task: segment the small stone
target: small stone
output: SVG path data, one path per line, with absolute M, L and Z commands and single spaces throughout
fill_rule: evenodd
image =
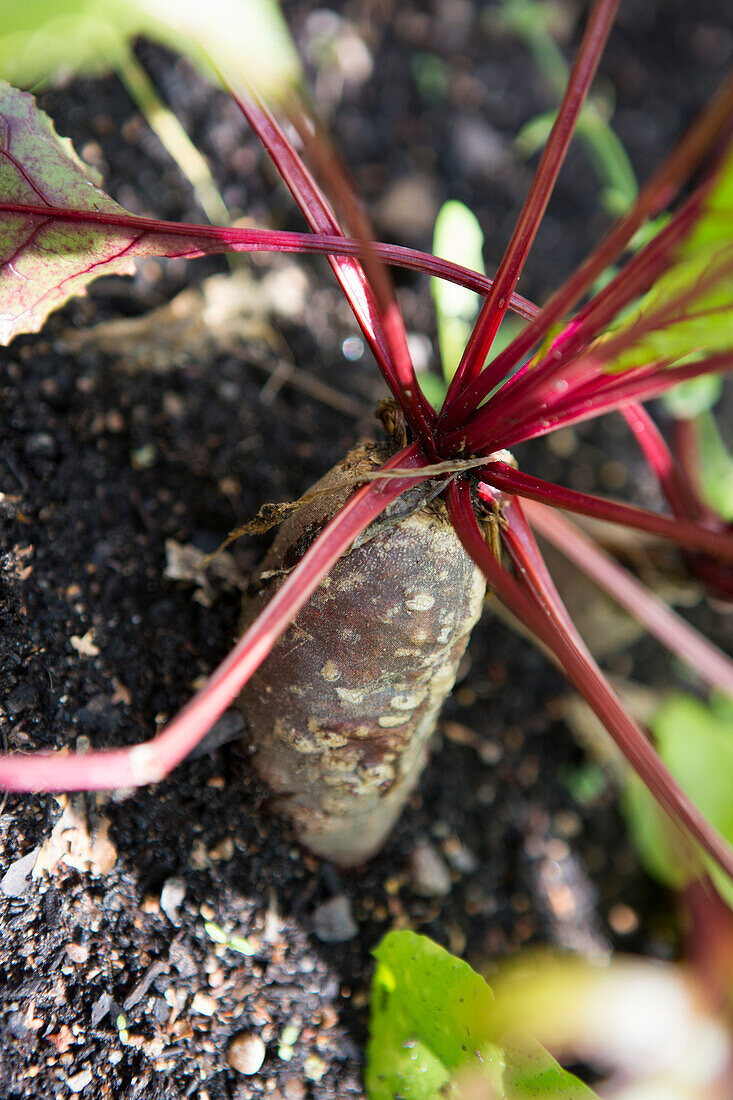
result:
M 465 875 L 473 873 L 478 865 L 478 860 L 472 851 L 462 843 L 458 837 L 453 836 L 446 838 L 443 844 L 443 854 L 452 868 L 460 874 Z
M 67 1025 L 61 1025 L 58 1032 L 44 1035 L 44 1038 L 54 1046 L 59 1055 L 66 1053 L 74 1043 L 74 1037 L 70 1029 Z
M 160 894 L 160 908 L 174 926 L 180 923 L 179 916 L 179 909 L 184 899 L 186 892 L 186 884 L 182 879 L 175 877 L 171 877 L 165 881 Z
M 232 837 L 226 836 L 213 847 L 209 849 L 208 855 L 211 860 L 215 862 L 225 862 L 233 858 L 234 852 L 234 843 Z
M 53 436 L 48 433 L 42 432 L 38 432 L 27 437 L 24 448 L 25 455 L 30 458 L 34 457 L 51 458 L 57 456 L 57 446 L 56 441 Z
M 100 649 L 94 644 L 92 631 L 88 630 L 83 636 L 73 635 L 70 638 L 71 646 L 82 656 L 94 657 L 99 655 Z
M 449 895 L 451 888 L 451 879 L 447 866 L 434 846 L 426 841 L 417 845 L 410 857 L 409 866 L 412 888 L 415 893 L 427 897 L 443 897 Z
M 303 1070 L 305 1077 L 315 1082 L 320 1082 L 326 1072 L 327 1067 L 325 1062 L 319 1055 L 313 1054 L 305 1059 Z
M 156 447 L 152 443 L 148 443 L 130 452 L 130 457 L 131 465 L 138 470 L 143 470 L 151 468 L 156 462 L 158 455 Z
M 481 177 L 495 175 L 506 165 L 508 157 L 506 145 L 501 135 L 478 116 L 464 116 L 457 120 L 452 132 L 452 141 L 455 158 L 468 175 Z
M 75 963 L 82 964 L 88 961 L 89 955 L 89 949 L 87 945 L 72 943 L 66 945 L 66 955 Z
M 227 1061 L 230 1066 L 243 1075 L 253 1075 L 258 1073 L 264 1061 L 266 1052 L 265 1044 L 259 1036 L 246 1032 L 240 1032 L 231 1039 L 227 1052 Z
M 92 1007 L 91 1014 L 91 1022 L 92 1028 L 97 1028 L 109 1011 L 113 1003 L 113 999 L 111 995 L 107 993 L 102 993 Z
M 284 1083 L 283 1090 L 286 1100 L 304 1100 L 306 1093 L 306 1087 L 302 1081 L 298 1078 L 292 1077 Z
M 30 884 L 30 876 L 35 865 L 38 853 L 38 848 L 10 864 L 7 870 L 0 881 L 0 891 L 7 897 L 20 897 L 24 895 Z
M 192 1011 L 208 1017 L 212 1017 L 216 1011 L 217 1003 L 211 996 L 198 990 L 194 996 L 191 1005 Z
M 426 174 L 418 172 L 394 181 L 386 190 L 377 209 L 377 220 L 383 228 L 400 232 L 404 235 L 413 236 L 432 231 L 439 206 L 434 179 Z
M 313 914 L 315 936 L 322 942 L 329 943 L 345 942 L 355 937 L 358 932 L 358 927 L 353 917 L 349 899 L 344 895 L 338 895 L 330 900 L 317 906 Z
M 92 1082 L 92 1072 L 87 1068 L 76 1074 L 67 1078 L 67 1085 L 72 1093 L 79 1093 Z

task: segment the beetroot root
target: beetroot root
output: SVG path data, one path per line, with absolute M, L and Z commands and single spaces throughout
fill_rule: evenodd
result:
M 274 809 L 292 821 L 298 841 L 317 854 L 345 867 L 363 863 L 380 848 L 419 778 L 440 709 L 452 687 L 473 626 L 481 615 L 486 582 L 455 535 L 442 500 L 425 503 L 425 486 L 418 486 L 398 499 L 333 568 L 238 699 L 248 722 L 255 769 L 275 794 Z M 356 448 L 314 487 L 316 494 L 283 524 L 263 565 L 255 592 L 246 599 L 242 626 L 250 623 L 365 473 L 372 473 L 389 454 L 388 448 L 366 445 Z

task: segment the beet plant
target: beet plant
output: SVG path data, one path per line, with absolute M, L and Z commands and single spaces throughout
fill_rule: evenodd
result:
M 40 328 L 49 313 L 101 274 L 127 272 L 138 257 L 267 251 L 325 254 L 394 398 L 384 417 L 390 429 L 386 448 L 352 453 L 286 524 L 245 606 L 243 636 L 206 685 L 157 737 L 133 748 L 0 756 L 0 784 L 21 791 L 129 787 L 158 781 L 180 762 L 242 692 L 258 767 L 306 845 L 344 865 L 357 864 L 377 849 L 418 777 L 429 735 L 479 610 L 484 582 L 558 661 L 661 805 L 728 874 L 733 874 L 733 853 L 671 775 L 599 670 L 565 611 L 533 538 L 532 527 L 560 546 L 709 684 L 733 695 L 732 662 L 607 557 L 554 509 L 576 512 L 655 534 L 678 545 L 718 594 L 733 595 L 733 537 L 725 521 L 698 510 L 683 476 L 643 403 L 685 381 L 733 367 L 733 255 L 729 238 L 733 167 L 728 147 L 733 81 L 727 83 L 599 245 L 541 309 L 516 294 L 516 287 L 554 186 L 615 16 L 619 0 L 595 0 L 562 101 L 516 227 L 494 279 L 411 249 L 376 243 L 346 177 L 296 81 L 264 96 L 232 72 L 231 57 L 210 57 L 304 214 L 310 233 L 171 223 L 130 215 L 101 190 L 27 94 L 3 87 L 0 159 L 0 333 L 4 340 Z M 520 471 L 509 448 L 614 409 L 622 411 L 671 506 L 670 516 L 554 485 Z M 479 292 L 482 306 L 439 410 L 423 395 L 410 358 L 404 324 L 384 265 L 401 265 Z M 491 354 L 498 328 L 509 310 L 528 322 L 500 354 Z M 663 227 L 628 257 L 639 231 L 669 208 Z M 621 266 L 599 291 L 595 284 L 612 264 Z M 688 189 L 704 162 L 709 169 Z

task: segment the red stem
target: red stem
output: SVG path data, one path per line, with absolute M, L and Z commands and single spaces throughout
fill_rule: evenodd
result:
M 659 514 L 634 506 L 561 487 L 542 479 L 531 476 L 502 462 L 493 462 L 481 468 L 481 477 L 498 489 L 563 510 L 591 516 L 598 519 L 653 533 L 687 548 L 705 552 L 724 560 L 733 562 L 733 533 L 710 530 L 693 522 Z
M 675 461 L 658 427 L 644 406 L 636 402 L 631 402 L 620 407 L 619 411 L 624 418 L 647 462 L 657 477 L 663 492 L 672 510 L 677 517 L 700 518 L 700 510 L 697 502 Z
M 534 415 L 521 424 L 511 427 L 499 426 L 497 435 L 492 436 L 481 430 L 479 418 L 470 426 L 441 438 L 441 446 L 468 453 L 486 453 L 502 448 L 509 448 L 517 444 L 583 421 L 603 415 L 630 402 L 649 400 L 660 396 L 678 383 L 706 374 L 733 371 L 733 353 L 725 352 L 711 356 L 706 359 L 676 367 L 670 367 L 667 361 L 633 369 L 619 375 L 608 374 L 606 383 L 590 396 L 581 392 L 572 403 L 564 404 L 559 400 L 556 407 L 550 410 L 541 406 Z M 579 363 L 577 368 L 582 369 L 585 364 Z
M 374 233 L 362 205 L 359 201 L 346 169 L 317 120 L 305 112 L 301 101 L 295 96 L 288 102 L 288 113 L 299 134 L 311 161 L 331 196 L 344 213 L 346 224 L 352 236 L 360 241 L 363 248 L 361 262 L 381 316 L 391 355 L 391 361 L 399 391 L 401 403 L 410 423 L 423 445 L 423 449 L 434 461 L 438 458 L 434 441 L 435 414 L 418 384 L 408 347 L 406 330 L 389 273 L 376 255 L 372 247 Z
M 403 320 L 396 302 L 383 288 L 390 284 L 385 272 L 378 271 L 377 286 L 381 285 L 381 294 L 359 261 L 329 254 L 328 260 L 371 347 L 383 375 L 402 407 L 416 437 L 421 441 L 424 450 L 433 460 L 438 458 L 434 443 L 435 413 L 420 389 L 409 354 Z M 232 93 L 236 102 L 261 141 L 312 229 L 316 231 L 344 235 L 333 211 L 315 180 L 276 119 L 262 102 L 251 103 Z M 361 245 L 365 253 L 364 262 L 369 263 L 369 235 L 365 233 Z
M 623 308 L 638 297 L 668 265 L 672 254 L 693 228 L 703 200 L 703 192 L 697 192 L 665 228 L 617 274 L 615 278 L 570 321 L 539 361 L 524 366 L 507 382 L 488 405 L 468 420 L 468 424 L 480 423 L 487 432 L 492 431 L 509 416 L 516 419 L 545 403 L 547 389 L 557 395 L 562 380 L 566 401 L 573 394 L 568 381 L 563 375 L 572 364 L 577 386 L 585 380 L 572 361 L 580 356 L 599 332 L 603 330 Z M 475 402 L 488 385 L 488 375 L 485 371 L 470 390 Z M 636 341 L 640 334 L 635 331 L 633 335 L 627 333 L 617 339 L 628 344 Z M 588 369 L 599 369 L 601 364 L 596 365 L 590 352 Z M 607 359 L 612 355 L 605 343 L 600 351 Z
M 642 189 L 633 208 L 620 219 L 598 246 L 555 294 L 527 328 L 522 331 L 493 362 L 492 368 L 499 381 L 538 344 L 549 330 L 572 309 L 598 278 L 619 256 L 642 225 L 649 219 L 660 213 L 673 199 L 723 129 L 730 127 L 733 116 L 733 72 L 714 97 L 706 106 L 673 152 Z M 496 384 L 480 376 L 453 403 L 450 409 L 445 411 L 441 426 L 446 431 L 459 427 L 489 394 Z
M 733 662 L 720 650 L 672 611 L 668 605 L 653 594 L 631 574 L 600 549 L 595 542 L 562 517 L 547 507 L 530 502 L 526 506 L 527 515 L 533 527 L 608 593 L 666 647 L 687 663 L 706 684 L 733 695 Z
M 458 368 L 450 384 L 441 412 L 448 412 L 460 392 L 476 378 L 481 371 L 534 240 L 571 140 L 577 120 L 596 71 L 615 16 L 619 0 L 595 0 L 586 30 L 549 138 L 511 240 L 499 267 L 492 289 L 483 306 Z M 491 389 L 502 380 L 503 374 L 496 376 L 493 366 L 486 369 L 486 383 Z
M 508 548 L 528 587 L 520 589 L 518 583 L 501 569 L 484 539 L 472 510 L 468 484 L 453 482 L 445 495 L 454 526 L 467 551 L 485 573 L 491 585 L 510 608 L 554 652 L 572 683 L 583 696 L 606 728 L 624 755 L 674 822 L 677 818 L 726 872 L 733 878 L 733 851 L 692 802 L 667 770 L 640 728 L 630 717 L 586 649 L 576 631 L 568 629 L 566 613 L 556 592 L 549 592 L 544 578 L 537 575 L 533 557 L 524 548 L 531 534 L 517 502 L 510 502 L 506 513 L 507 525 L 503 535 Z M 499 576 L 502 572 L 511 585 Z
M 198 242 L 198 247 L 194 246 L 179 253 L 161 249 L 161 254 L 168 258 L 185 256 L 191 258 L 222 252 L 264 253 L 269 252 L 347 256 L 360 257 L 364 250 L 361 241 L 336 235 L 177 223 L 125 214 L 115 214 L 55 207 L 51 206 L 0 201 L 0 212 L 95 224 L 165 237 L 176 236 Z M 377 257 L 385 263 L 434 276 L 466 287 L 482 295 L 490 292 L 493 280 L 458 264 L 408 247 L 373 241 L 371 247 Z M 512 294 L 509 308 L 519 316 L 529 320 L 538 314 L 540 308 L 519 294 Z
M 206 684 L 177 716 L 153 740 L 124 749 L 97 750 L 79 754 L 62 751 L 24 755 L 19 753 L 0 756 L 0 788 L 21 791 L 56 791 L 102 789 L 137 786 L 158 781 L 183 760 L 234 700 L 332 566 L 354 540 L 397 497 L 419 481 L 419 476 L 371 483 L 358 490 L 316 539 L 292 573 Z M 424 466 L 427 462 L 414 444 L 399 452 L 383 465 L 385 469 Z
M 527 625 L 541 640 L 545 640 L 545 626 L 542 614 L 523 586 L 505 569 L 490 550 L 474 515 L 468 482 L 464 479 L 454 479 L 447 487 L 444 494 L 451 521 L 467 552 L 486 575 L 490 587 L 515 616 Z

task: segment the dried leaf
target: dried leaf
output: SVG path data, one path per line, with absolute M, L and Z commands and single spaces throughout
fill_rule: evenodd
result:
M 89 872 L 100 875 L 107 875 L 117 862 L 117 850 L 108 835 L 110 822 L 103 818 L 99 819 L 90 835 L 81 798 L 68 802 L 49 836 L 40 849 L 33 870 L 33 878 L 39 878 L 45 873 L 50 875 L 62 863 L 81 872 Z
M 170 580 L 194 583 L 197 588 L 196 599 L 204 606 L 212 606 L 215 598 L 215 592 L 210 578 L 214 579 L 226 588 L 244 590 L 248 580 L 237 565 L 232 555 L 222 550 L 213 555 L 207 554 L 190 544 L 182 544 L 172 539 L 166 539 L 166 565 L 164 576 Z

